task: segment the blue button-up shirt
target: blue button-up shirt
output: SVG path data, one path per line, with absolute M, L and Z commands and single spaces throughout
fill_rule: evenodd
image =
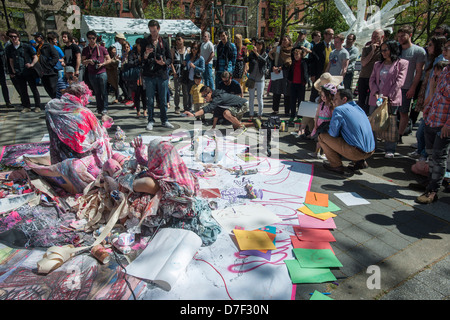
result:
M 363 110 L 353 101 L 351 101 L 335 108 L 333 112 L 328 133 L 333 137 L 337 137 L 341 136 L 349 145 L 354 146 L 365 152 L 372 152 L 375 148 L 375 142 L 371 126 L 367 116 Z

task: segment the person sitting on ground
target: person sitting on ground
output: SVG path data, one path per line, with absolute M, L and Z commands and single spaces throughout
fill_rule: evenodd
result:
M 208 86 L 204 86 L 200 91 L 204 99 L 208 104 L 198 111 L 197 110 L 194 114 L 188 111 L 183 113 L 190 117 L 200 117 L 206 113 L 210 112 L 213 113 L 213 123 L 212 128 L 214 130 L 220 116 L 231 122 L 234 129 L 241 129 L 245 130 L 246 127 L 241 123 L 242 116 L 248 109 L 248 104 L 247 100 L 238 96 L 231 94 L 219 89 L 214 91 Z
M 319 134 L 319 142 L 329 162 L 324 164 L 324 168 L 337 173 L 344 174 L 345 170 L 342 164 L 341 156 L 354 161 L 354 166 L 349 168 L 355 170 L 362 169 L 368 167 L 366 160 L 375 152 L 375 142 L 370 123 L 364 111 L 352 100 L 353 96 L 352 92 L 347 89 L 338 89 L 333 102 L 335 106 L 330 123 L 328 133 L 323 133 Z
M 220 227 L 211 216 L 211 212 L 207 201 L 197 196 L 200 188 L 198 178 L 188 168 L 172 143 L 159 139 L 153 139 L 146 149 L 140 136 L 133 140 L 132 145 L 135 149 L 136 162 L 144 169 L 131 179 L 128 179 L 134 193 L 149 194 L 153 196 L 151 201 L 158 201 L 157 214 L 148 215 L 142 218 L 142 226 L 153 228 L 161 226 L 166 227 L 181 228 L 193 231 L 199 235 L 204 245 L 209 245 L 213 243 L 221 231 Z
M 108 134 L 106 129 L 112 124 L 112 118 L 106 115 L 102 116 L 102 123 L 98 121 L 93 112 L 86 107 L 92 92 L 84 82 L 79 82 L 68 87 L 60 99 L 53 99 L 48 102 L 45 109 L 47 126 L 50 140 L 50 148 L 48 166 L 36 164 L 30 161 L 26 164 L 37 174 L 46 178 L 52 184 L 72 194 L 82 193 L 85 187 L 96 179 L 101 172 L 104 163 L 113 158 L 122 163 L 125 157 L 113 152 Z

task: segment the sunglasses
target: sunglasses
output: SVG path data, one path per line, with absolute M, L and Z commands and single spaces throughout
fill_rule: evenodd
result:
M 95 37 L 88 37 L 89 40 L 95 40 L 97 38 Z
M 14 39 L 19 37 L 16 35 L 12 35 L 14 36 L 9 36 L 9 38 Z

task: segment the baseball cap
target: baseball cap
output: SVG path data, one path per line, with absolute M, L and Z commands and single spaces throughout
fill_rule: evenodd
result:
M 73 67 L 71 66 L 66 66 L 65 71 L 67 73 L 74 73 L 75 71 Z
M 41 37 L 43 40 L 45 38 L 43 34 L 41 32 L 37 32 L 32 35 L 35 37 Z

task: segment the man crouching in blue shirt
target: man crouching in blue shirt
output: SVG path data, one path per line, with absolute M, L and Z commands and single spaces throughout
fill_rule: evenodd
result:
M 371 126 L 367 116 L 363 110 L 353 101 L 351 91 L 347 89 L 338 89 L 333 101 L 335 106 L 330 123 L 328 133 L 321 133 L 318 138 L 321 146 L 329 162 L 324 164 L 324 168 L 337 173 L 344 174 L 345 172 L 342 162 L 341 157 L 354 161 L 354 166 L 349 168 L 353 170 L 363 169 L 368 167 L 366 160 L 374 153 L 375 146 L 375 142 Z

